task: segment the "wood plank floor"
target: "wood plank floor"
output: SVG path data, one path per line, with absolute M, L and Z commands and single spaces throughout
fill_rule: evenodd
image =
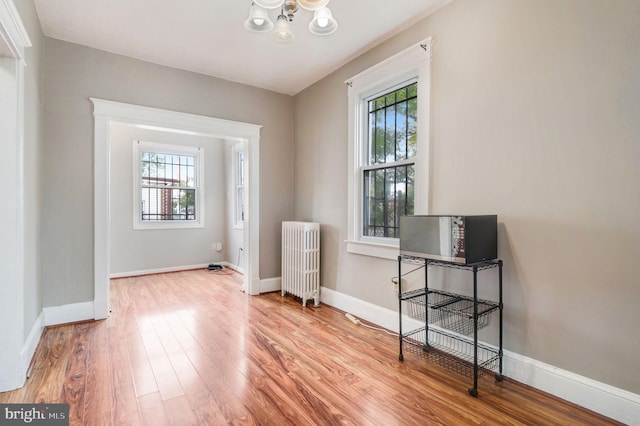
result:
M 299 302 L 275 293 L 251 297 L 240 291 L 241 276 L 217 274 L 204 270 L 111 280 L 112 314 L 107 320 L 46 328 L 36 354 L 31 376 L 23 389 L 0 394 L 0 403 L 69 402 L 71 425 L 211 425 L 234 424 L 293 425 L 463 425 L 467 424 L 552 425 L 605 425 L 617 423 L 589 411 L 513 381 L 495 382 L 491 376 L 479 379 L 479 398 L 468 396 L 469 380 L 407 352 L 404 363 L 397 360 L 397 337 L 350 323 L 341 312 L 326 305 L 302 308 Z

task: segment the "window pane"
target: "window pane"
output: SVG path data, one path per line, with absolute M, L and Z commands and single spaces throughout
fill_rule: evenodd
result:
M 395 133 L 396 114 L 396 110 L 395 105 L 391 105 L 385 109 L 385 158 L 384 163 L 388 163 L 396 161 Z
M 407 92 L 406 87 L 397 91 L 397 102 L 400 102 L 406 99 L 407 95 Z
M 369 131 L 368 164 L 384 164 L 414 157 L 416 153 L 417 88 L 417 82 L 410 85 L 368 101 L 369 118 L 368 131 Z
M 409 215 L 414 213 L 414 165 L 405 165 L 401 166 L 364 171 L 364 208 L 363 235 L 372 236 L 399 238 L 399 217 L 403 215 Z
M 414 97 L 414 98 L 417 97 L 417 83 L 413 83 L 413 84 L 407 87 L 407 95 L 409 98 Z
M 236 158 L 235 172 L 236 174 L 235 180 L 236 190 L 235 203 L 236 201 L 235 210 L 235 222 L 237 226 L 241 225 L 244 221 L 245 214 L 244 207 L 244 170 L 245 164 L 244 153 L 241 151 L 237 151 Z
M 179 186 L 183 187 L 190 186 L 188 185 L 189 177 L 189 169 L 187 165 L 185 164 L 186 165 L 181 165 L 177 168 L 179 171 Z
M 141 220 L 146 221 L 196 220 L 195 197 L 195 189 L 159 188 L 141 188 Z
M 407 158 L 412 158 L 416 155 L 417 145 L 417 99 L 415 98 L 408 101 L 407 108 Z
M 373 148 L 373 164 L 384 163 L 384 145 L 385 129 L 384 125 L 385 121 L 384 112 L 384 108 L 376 111 L 376 120 L 374 124 L 374 131 Z
M 396 92 L 393 92 L 385 96 L 386 100 L 386 105 L 391 105 L 395 104 L 396 100 Z
M 368 121 L 369 125 L 368 133 L 367 150 L 367 160 L 368 164 L 375 163 L 375 151 L 372 151 L 372 149 L 375 145 L 374 141 L 376 136 L 376 122 L 375 118 L 376 116 L 375 112 L 371 112 L 373 113 L 369 113 L 369 117 Z
M 236 217 L 236 222 L 243 222 L 245 214 L 244 209 L 244 188 L 242 187 L 238 187 L 237 190 L 237 195 L 236 200 L 237 204 L 236 209 L 237 219 Z
M 396 107 L 396 138 L 397 160 L 407 159 L 407 102 L 399 102 Z
M 394 237 L 394 233 L 393 230 L 395 222 L 396 205 L 395 201 L 396 197 L 396 169 L 385 169 L 385 180 L 384 184 L 385 188 L 384 206 L 385 210 L 384 224 L 386 232 L 384 236 L 390 237 Z
M 244 153 L 239 151 L 238 156 L 238 163 L 237 172 L 238 174 L 237 179 L 238 183 L 236 184 L 239 186 L 244 186 Z
M 195 156 L 190 156 L 150 152 L 141 152 L 141 160 L 141 221 L 150 221 L 196 220 L 195 192 L 196 184 Z

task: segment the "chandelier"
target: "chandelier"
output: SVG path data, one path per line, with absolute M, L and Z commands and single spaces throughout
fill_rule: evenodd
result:
M 292 22 L 295 14 L 299 10 L 298 5 L 302 8 L 313 12 L 313 17 L 308 26 L 310 32 L 314 34 L 323 36 L 331 34 L 337 30 L 338 25 L 336 21 L 332 16 L 331 11 L 326 6 L 330 0 L 253 0 L 252 4 L 249 11 L 249 16 L 244 24 L 245 28 L 251 31 L 262 32 L 266 32 L 271 31 L 272 39 L 276 42 L 283 44 L 290 44 L 295 40 L 295 36 L 292 32 L 290 22 Z M 277 17 L 275 25 L 269 16 L 268 10 L 280 8 L 280 13 Z

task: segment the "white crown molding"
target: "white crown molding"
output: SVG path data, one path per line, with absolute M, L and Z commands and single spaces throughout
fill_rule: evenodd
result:
M 204 136 L 224 138 L 240 138 L 259 137 L 262 125 L 232 121 L 223 119 L 161 109 L 94 98 L 90 98 L 94 105 L 94 115 L 108 117 L 110 120 L 134 125 L 144 123 L 144 127 L 153 130 L 186 133 L 198 136 Z
M 0 0 L 0 57 L 9 57 L 22 60 L 24 59 L 24 49 L 32 46 L 30 39 L 17 11 L 14 4 L 11 0 Z

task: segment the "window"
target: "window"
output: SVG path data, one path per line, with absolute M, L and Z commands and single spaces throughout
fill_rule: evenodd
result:
M 399 216 L 414 214 L 414 204 L 415 159 L 417 148 L 417 82 L 399 88 L 366 101 L 368 113 L 368 136 L 366 164 L 362 167 L 364 188 L 363 236 L 399 238 Z
M 134 229 L 203 227 L 201 198 L 202 182 L 200 175 L 202 170 L 201 163 L 203 155 L 201 148 L 169 145 L 138 141 L 134 141 Z
M 430 53 L 431 40 L 427 39 L 403 51 L 348 80 L 349 92 L 349 218 L 347 252 L 394 259 L 398 256 L 399 216 L 428 213 L 429 185 L 429 149 Z
M 235 194 L 235 204 L 234 215 L 235 219 L 234 223 L 234 227 L 238 228 L 242 228 L 244 223 L 245 215 L 245 157 L 241 143 L 233 146 L 234 168 Z

